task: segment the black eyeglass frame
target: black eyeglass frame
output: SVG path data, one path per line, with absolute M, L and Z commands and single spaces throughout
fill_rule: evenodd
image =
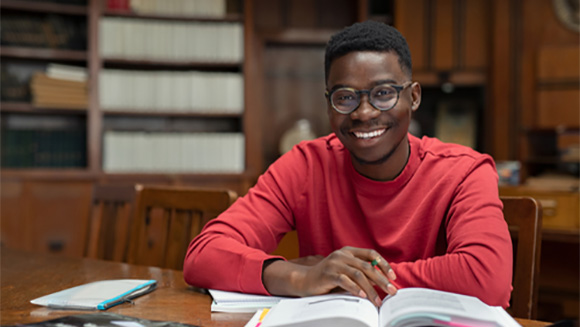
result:
M 408 81 L 400 85 L 384 83 L 386 84 L 380 84 L 370 89 L 362 90 L 357 90 L 353 88 L 345 87 L 338 88 L 333 90 L 329 92 L 328 89 L 325 93 L 325 96 L 328 100 L 335 111 L 342 114 L 349 114 L 353 112 L 359 108 L 361 103 L 361 94 L 367 94 L 368 102 L 376 109 L 382 111 L 387 111 L 395 107 L 398 103 L 401 92 L 409 86 L 413 84 L 413 81 Z M 370 95 L 372 90 L 383 86 L 387 86 L 391 87 L 396 90 L 397 94 L 396 100 L 392 106 L 388 108 L 379 108 L 374 105 L 371 101 Z M 342 111 L 338 109 L 334 104 L 332 100 L 332 96 L 335 92 L 341 90 L 347 90 L 352 92 L 356 94 L 358 102 L 358 105 L 349 111 Z

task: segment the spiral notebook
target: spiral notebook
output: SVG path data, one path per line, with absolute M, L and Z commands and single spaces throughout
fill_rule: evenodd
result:
M 136 297 L 146 294 L 154 290 L 157 284 L 156 280 L 121 279 L 115 280 L 106 280 L 98 281 L 81 285 L 44 296 L 31 300 L 30 302 L 37 305 L 46 306 L 50 308 L 61 309 L 90 310 L 105 310 L 111 307 L 125 302 L 129 302 Z

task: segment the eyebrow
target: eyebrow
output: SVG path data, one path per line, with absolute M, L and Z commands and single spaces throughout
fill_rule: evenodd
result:
M 397 83 L 395 80 L 391 79 L 385 79 L 381 80 L 375 81 L 372 83 L 372 87 L 383 84 L 390 84 L 397 85 Z M 333 86 L 329 91 L 333 91 L 340 88 L 354 88 L 348 85 L 344 84 L 337 84 Z

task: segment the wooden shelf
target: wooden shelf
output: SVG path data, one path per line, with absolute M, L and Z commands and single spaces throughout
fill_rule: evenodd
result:
M 303 29 L 291 28 L 278 31 L 266 30 L 257 32 L 267 43 L 272 43 L 290 45 L 316 45 L 325 46 L 331 36 L 337 32 L 337 30 L 331 29 L 318 29 L 314 30 L 310 29 Z
M 130 116 L 153 117 L 179 117 L 202 118 L 214 118 L 218 119 L 227 118 L 240 119 L 243 117 L 243 113 L 204 113 L 188 112 L 166 111 L 160 112 L 144 111 L 122 110 L 102 110 L 102 114 L 109 116 Z
M 103 58 L 103 65 L 108 68 L 130 68 L 137 69 L 141 68 L 150 69 L 193 69 L 219 71 L 240 71 L 243 64 L 242 62 L 214 62 L 192 61 L 179 61 L 161 60 L 139 59 L 115 58 Z
M 580 244 L 580 230 L 576 229 L 577 230 L 566 230 L 554 229 L 542 228 L 542 240 L 547 241 L 553 241 L 569 243 L 573 243 Z
M 243 22 L 243 15 L 231 13 L 226 15 L 222 17 L 198 16 L 171 15 L 153 14 L 146 14 L 136 13 L 131 11 L 121 10 L 115 10 L 107 9 L 103 12 L 104 16 L 120 17 L 140 19 L 168 20 L 173 21 L 182 21 L 193 22 L 197 21 L 202 22 Z
M 11 46 L 2 46 L 0 49 L 0 57 L 8 57 L 22 59 L 48 60 L 59 61 L 83 62 L 87 61 L 88 56 L 86 51 L 74 50 L 49 49 L 43 48 L 17 47 Z
M 71 5 L 55 3 L 51 3 L 43 1 L 29 1 L 7 0 L 3 0 L 0 3 L 0 9 L 8 9 L 24 11 L 30 12 L 49 13 L 71 15 L 85 16 L 88 15 L 88 9 L 86 6 L 76 5 Z
M 71 115 L 87 115 L 87 110 L 71 109 L 49 108 L 34 107 L 31 103 L 19 102 L 0 102 L 0 112 L 5 113 L 13 113 L 36 114 L 47 114 L 64 115 L 62 114 Z
M 1 173 L 3 181 L 10 180 L 24 180 L 28 179 L 33 180 L 49 181 L 72 180 L 89 180 L 94 179 L 97 175 L 89 172 L 88 168 L 56 168 L 2 168 Z
M 580 128 L 576 127 L 570 127 L 560 126 L 562 127 L 554 128 L 537 128 L 525 127 L 521 130 L 526 133 L 531 134 L 537 133 L 538 134 L 563 134 L 576 133 L 580 133 Z

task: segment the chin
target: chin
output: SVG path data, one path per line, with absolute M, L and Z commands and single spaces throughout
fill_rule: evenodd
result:
M 360 164 L 363 165 L 378 165 L 382 164 L 388 160 L 392 155 L 394 153 L 394 149 L 392 149 L 392 150 L 378 157 L 375 156 L 371 157 L 365 157 L 356 155 L 351 153 L 353 158 Z

